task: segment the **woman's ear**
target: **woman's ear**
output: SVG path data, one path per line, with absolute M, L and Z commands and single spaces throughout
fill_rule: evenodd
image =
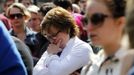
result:
M 118 28 L 124 29 L 124 28 L 126 24 L 126 19 L 123 15 L 123 17 L 118 18 L 116 22 L 116 25 L 120 27 Z

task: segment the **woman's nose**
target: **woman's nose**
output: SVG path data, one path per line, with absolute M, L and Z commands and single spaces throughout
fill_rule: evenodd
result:
M 93 26 L 92 23 L 88 23 L 87 30 L 89 32 L 91 32 L 93 30 Z
M 18 17 L 16 15 L 14 19 L 18 19 Z

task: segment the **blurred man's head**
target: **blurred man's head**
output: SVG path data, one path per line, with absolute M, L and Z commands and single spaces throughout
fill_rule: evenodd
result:
M 38 12 L 39 11 L 39 7 L 36 6 L 36 5 L 32 5 L 27 8 L 30 13 L 31 13 L 31 17 L 29 21 L 28 20 L 28 25 L 32 30 L 36 32 L 40 32 L 40 26 L 41 20 L 40 16 Z
M 57 6 L 59 6 L 69 11 L 70 12 L 72 12 L 73 11 L 72 2 L 71 0 L 54 0 L 53 3 Z
M 35 2 L 32 0 L 19 0 L 19 2 L 23 4 L 23 5 L 27 7 L 33 4 Z
M 3 11 L 6 12 L 7 8 L 11 5 L 16 2 L 19 2 L 16 0 L 4 0 L 3 5 Z
M 50 2 L 42 4 L 38 12 L 39 12 L 41 19 L 43 19 L 43 18 L 49 10 L 50 10 L 56 6 L 52 3 Z
M 80 0 L 79 3 L 78 3 L 81 9 L 81 14 L 83 14 L 84 16 L 86 8 L 87 0 Z

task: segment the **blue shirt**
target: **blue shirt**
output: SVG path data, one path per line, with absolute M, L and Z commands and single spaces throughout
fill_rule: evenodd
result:
M 12 39 L 6 28 L 5 28 L 3 23 L 0 21 L 0 75 L 27 75 L 26 69 L 19 53 L 15 45 L 15 44 Z
M 130 70 L 129 69 L 128 75 L 134 75 L 134 64 Z
M 32 55 L 32 56 L 36 57 L 36 53 L 38 52 L 38 48 L 37 50 L 39 43 L 39 42 L 36 37 L 36 33 L 31 30 L 27 27 L 24 28 L 26 35 L 26 39 L 25 37 L 24 43 L 30 48 Z M 11 35 L 17 37 L 17 35 L 13 29 L 12 29 L 9 31 Z

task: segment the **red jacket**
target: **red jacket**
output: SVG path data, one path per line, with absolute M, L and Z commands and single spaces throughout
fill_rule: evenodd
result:
M 8 18 L 6 17 L 2 14 L 0 14 L 0 19 L 4 24 L 9 31 L 11 27 L 11 24 Z

